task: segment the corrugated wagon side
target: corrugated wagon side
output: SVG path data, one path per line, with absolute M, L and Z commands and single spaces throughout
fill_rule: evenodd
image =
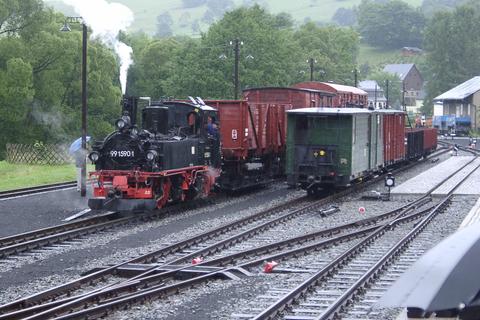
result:
M 284 173 L 286 134 L 286 116 L 285 111 L 292 109 L 292 104 L 272 103 L 258 103 L 241 100 L 221 100 L 207 102 L 218 110 L 220 123 L 220 134 L 222 149 L 222 173 L 219 182 L 222 188 L 226 190 L 236 190 L 266 183 L 274 176 Z
M 436 150 L 438 141 L 437 140 L 437 129 L 433 128 L 422 128 L 422 129 L 424 133 L 424 155 L 425 155 L 429 154 L 435 150 Z
M 298 88 L 282 87 L 261 87 L 259 88 L 250 88 L 243 91 L 244 98 L 250 103 L 268 103 L 287 104 L 291 104 L 295 109 L 299 108 L 320 107 L 331 106 L 334 95 L 333 93 L 322 90 Z
M 405 114 L 403 111 L 391 110 L 382 110 L 380 111 L 383 115 L 383 128 L 384 160 L 386 167 L 391 165 L 399 162 L 405 160 Z

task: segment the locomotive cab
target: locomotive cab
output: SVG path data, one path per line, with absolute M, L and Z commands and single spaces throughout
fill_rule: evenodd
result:
M 95 179 L 94 190 L 94 198 L 89 200 L 89 206 L 93 209 L 123 210 L 128 211 L 137 209 L 148 210 L 159 208 L 170 202 L 182 201 L 208 195 L 213 187 L 220 160 L 219 154 L 211 151 L 219 149 L 219 139 L 211 139 L 207 129 L 208 120 L 217 115 L 215 109 L 205 105 L 176 101 L 158 101 L 150 104 L 141 111 L 142 122 L 140 130 L 131 118 L 136 118 L 136 108 L 125 103 L 122 117 L 115 122 L 117 130 L 109 135 L 103 142 L 96 144 L 89 158 L 95 163 L 96 171 L 89 174 Z

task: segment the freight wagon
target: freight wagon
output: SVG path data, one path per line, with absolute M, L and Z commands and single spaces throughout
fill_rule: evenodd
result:
M 259 88 L 255 88 L 245 89 L 243 92 L 244 99 L 251 103 L 274 103 L 291 104 L 295 109 L 299 108 L 316 107 L 329 107 L 333 105 L 333 99 L 335 99 L 335 94 L 329 91 L 315 89 L 305 88 L 281 87 L 263 87 Z
M 291 87 L 297 88 L 310 89 L 328 92 L 334 95 L 332 102 L 329 106 L 334 107 L 343 108 L 347 107 L 366 108 L 368 104 L 368 95 L 366 91 L 360 89 L 355 87 L 327 82 L 308 81 L 295 84 Z
M 288 88 L 265 87 L 244 90 L 244 100 L 209 100 L 205 102 L 218 111 L 219 129 L 221 142 L 222 168 L 221 174 L 217 182 L 221 189 L 232 191 L 267 183 L 274 177 L 285 174 L 285 158 L 287 125 L 286 120 L 286 111 L 296 108 L 304 108 L 308 106 L 322 106 L 331 102 L 333 94 L 319 90 Z
M 306 108 L 287 111 L 288 125 L 286 167 L 287 181 L 289 185 L 302 187 L 310 194 L 316 194 L 320 189 L 330 188 L 347 187 L 353 182 L 361 180 L 398 163 L 410 160 L 414 160 L 426 155 L 436 148 L 436 133 L 434 129 L 405 129 L 405 112 L 390 110 L 371 110 L 356 108 Z

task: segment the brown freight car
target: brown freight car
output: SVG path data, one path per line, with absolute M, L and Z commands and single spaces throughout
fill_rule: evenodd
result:
M 212 100 L 205 103 L 217 109 L 220 122 L 219 131 L 221 139 L 222 161 L 222 173 L 219 180 L 222 189 L 229 190 L 236 190 L 255 185 L 260 185 L 268 182 L 273 177 L 283 173 L 285 149 L 286 123 L 286 116 L 285 111 L 293 108 L 292 104 L 270 103 L 255 103 L 242 100 Z
M 308 81 L 295 84 L 291 87 L 297 88 L 312 89 L 330 93 L 335 95 L 330 106 L 343 108 L 346 107 L 358 107 L 363 108 L 367 107 L 368 101 L 368 95 L 365 91 L 355 87 L 349 86 L 326 82 Z
M 295 109 L 311 107 L 327 107 L 332 105 L 332 99 L 334 98 L 334 94 L 330 92 L 322 90 L 303 88 L 281 87 L 264 87 L 260 88 L 253 88 L 243 90 L 243 97 L 249 102 L 258 103 L 276 103 L 291 104 Z
M 435 150 L 436 150 L 438 141 L 437 140 L 437 129 L 435 128 L 429 128 L 423 127 L 422 129 L 424 133 L 424 153 L 425 155 L 430 153 Z
M 387 167 L 393 164 L 404 160 L 406 151 L 404 142 L 405 134 L 405 112 L 399 110 L 383 109 L 377 111 L 383 114 L 384 159 L 384 162 Z
M 284 174 L 287 123 L 286 125 L 286 111 L 292 109 L 305 108 L 313 106 L 322 107 L 331 104 L 333 93 L 317 90 L 307 89 L 272 87 L 245 89 L 243 95 L 245 100 L 210 100 L 205 102 L 218 110 L 220 126 L 219 131 L 221 139 L 222 161 L 222 173 L 218 182 L 223 189 L 236 190 L 255 185 L 260 185 L 266 183 L 276 176 Z

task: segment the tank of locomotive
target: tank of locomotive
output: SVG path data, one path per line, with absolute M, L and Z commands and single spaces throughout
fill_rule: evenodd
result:
M 117 130 L 109 135 L 103 142 L 94 144 L 90 158 L 95 164 L 96 170 L 124 170 L 157 171 L 181 168 L 196 165 L 211 165 L 216 155 L 211 156 L 209 144 L 205 142 L 203 124 L 205 118 L 212 114 L 215 116 L 216 110 L 207 106 L 197 106 L 181 102 L 164 102 L 150 105 L 142 110 L 142 125 L 140 129 L 130 123 L 130 118 L 128 114 L 124 114 L 116 123 Z M 192 123 L 188 123 L 190 113 L 194 119 Z
M 125 111 L 123 116 L 115 122 L 117 130 L 109 135 L 103 142 L 95 144 L 89 158 L 95 165 L 97 172 L 103 172 L 104 176 L 109 174 L 113 177 L 126 176 L 133 176 L 132 172 L 149 172 L 162 174 L 170 171 L 181 172 L 182 168 L 201 166 L 217 167 L 220 162 L 220 154 L 215 154 L 212 150 L 218 150 L 209 139 L 206 130 L 208 117 L 216 117 L 216 110 L 207 106 L 182 102 L 171 101 L 153 103 L 142 110 L 142 121 L 140 129 L 131 123 L 129 113 Z M 92 209 L 104 208 L 105 199 L 90 199 L 89 204 Z M 98 198 L 116 195 L 120 199 L 118 192 L 110 190 L 103 190 Z M 147 205 L 143 205 L 150 210 L 154 204 L 153 200 Z M 122 205 L 127 211 L 131 207 Z M 116 207 L 108 210 L 120 209 Z M 142 205 L 147 201 L 141 201 Z

